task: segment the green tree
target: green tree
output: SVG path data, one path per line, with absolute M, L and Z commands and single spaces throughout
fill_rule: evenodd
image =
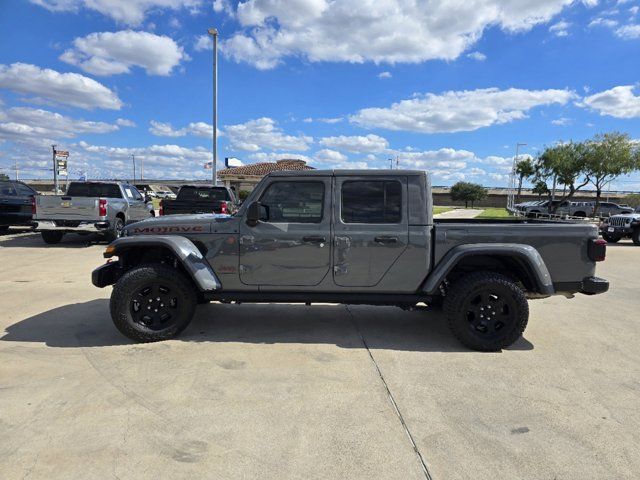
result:
M 474 207 L 475 202 L 479 201 L 485 198 L 487 194 L 486 189 L 480 185 L 468 182 L 461 182 L 463 181 L 455 183 L 451 188 L 450 194 L 453 201 L 465 201 L 465 208 L 467 208 L 470 201 Z
M 247 190 L 240 190 L 238 195 L 240 200 L 243 201 L 249 196 L 250 192 Z
M 593 139 L 585 143 L 586 169 L 586 178 L 596 189 L 596 200 L 594 212 L 595 217 L 599 207 L 603 189 L 607 184 L 622 175 L 630 173 L 640 168 L 640 156 L 627 134 L 614 132 L 596 135 Z
M 559 201 L 549 207 L 550 213 L 555 213 L 558 205 L 566 200 L 571 200 L 577 192 L 589 184 L 589 178 L 587 177 L 586 146 L 582 143 L 568 142 L 570 143 L 561 143 L 552 147 L 546 147 L 542 154 L 539 155 L 534 164 L 535 173 L 534 176 L 534 183 L 541 181 L 546 182 L 555 179 L 557 185 L 566 187 L 563 195 L 556 199 Z
M 534 175 L 535 171 L 534 165 L 531 159 L 529 158 L 517 162 L 516 167 L 516 173 L 519 177 L 518 189 L 517 193 L 516 202 L 520 202 L 519 201 L 521 194 L 522 186 L 524 178 L 528 178 Z
M 539 198 L 543 195 L 549 196 L 551 192 L 550 191 L 546 183 L 547 182 L 541 181 L 543 180 L 539 180 L 535 182 L 532 192 L 535 194 L 537 194 Z
M 8 181 L 9 180 L 9 176 L 5 174 L 1 173 L 0 174 L 0 180 Z
M 624 201 L 629 205 L 635 208 L 640 207 L 640 194 L 636 193 L 628 195 L 624 197 Z

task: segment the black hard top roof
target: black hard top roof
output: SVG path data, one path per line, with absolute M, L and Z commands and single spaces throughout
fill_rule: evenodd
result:
M 344 170 L 337 170 L 297 170 L 277 171 L 269 173 L 268 176 L 272 177 L 305 176 L 313 177 L 316 176 L 421 176 L 426 174 L 426 172 L 422 170 L 404 170 L 398 169 L 394 170 L 388 169 Z

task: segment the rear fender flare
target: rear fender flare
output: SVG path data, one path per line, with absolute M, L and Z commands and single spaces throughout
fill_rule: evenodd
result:
M 105 253 L 105 258 L 120 255 L 133 248 L 146 247 L 160 247 L 165 248 L 172 252 L 192 279 L 200 291 L 213 291 L 222 289 L 220 280 L 214 271 L 198 249 L 188 238 L 180 236 L 155 236 L 147 238 L 140 236 L 126 237 L 120 238 L 111 243 L 109 253 Z
M 420 290 L 429 295 L 437 294 L 439 287 L 449 274 L 462 259 L 472 256 L 490 256 L 517 259 L 525 268 L 537 292 L 544 295 L 552 295 L 554 291 L 552 280 L 546 265 L 539 252 L 533 246 L 522 244 L 515 244 L 498 243 L 494 244 L 477 244 L 459 245 L 448 251 L 424 282 Z

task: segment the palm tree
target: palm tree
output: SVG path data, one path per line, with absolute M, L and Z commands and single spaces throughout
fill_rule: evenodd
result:
M 522 188 L 523 179 L 532 176 L 535 172 L 533 163 L 530 158 L 528 158 L 518 162 L 516 165 L 516 172 L 519 177 L 519 181 L 517 194 L 517 198 L 516 202 L 519 202 L 520 197 Z

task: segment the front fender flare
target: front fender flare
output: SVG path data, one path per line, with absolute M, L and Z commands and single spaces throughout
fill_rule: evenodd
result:
M 448 275 L 463 258 L 479 255 L 514 258 L 523 264 L 532 280 L 538 293 L 545 295 L 551 295 L 555 292 L 550 274 L 539 252 L 533 246 L 522 244 L 496 243 L 485 244 L 475 244 L 459 245 L 449 250 L 439 262 L 436 268 L 431 272 L 422 285 L 421 289 L 424 293 L 432 295 L 437 293 L 439 287 Z
M 157 236 L 149 237 L 136 236 L 132 237 L 125 237 L 117 239 L 109 245 L 108 250 L 105 254 L 105 258 L 119 255 L 133 248 L 144 247 L 161 247 L 166 248 L 173 253 L 201 291 L 209 291 L 220 290 L 222 286 L 220 281 L 216 274 L 196 246 L 188 238 L 180 236 Z

